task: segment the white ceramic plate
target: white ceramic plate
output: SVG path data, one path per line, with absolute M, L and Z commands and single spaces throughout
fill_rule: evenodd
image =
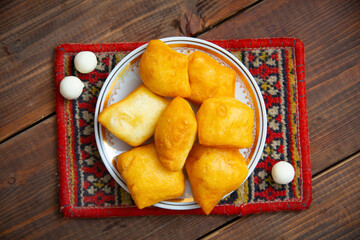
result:
M 266 137 L 267 122 L 265 106 L 261 93 L 254 79 L 249 72 L 239 60 L 226 50 L 216 45 L 204 40 L 186 37 L 171 37 L 159 39 L 177 51 L 188 55 L 195 51 L 203 51 L 210 55 L 223 65 L 231 68 L 235 70 L 237 74 L 235 97 L 253 109 L 255 113 L 255 122 L 253 131 L 254 137 L 254 142 L 252 147 L 239 150 L 247 161 L 249 172 L 248 176 L 252 173 L 258 162 L 263 150 Z M 126 184 L 119 173 L 116 168 L 116 157 L 123 152 L 131 149 L 132 147 L 114 136 L 98 123 L 97 119 L 100 112 L 106 107 L 123 99 L 137 87 L 142 83 L 139 75 L 138 68 L 141 56 L 146 49 L 147 43 L 131 52 L 118 63 L 108 76 L 100 92 L 96 106 L 94 123 L 96 143 L 101 157 L 108 171 L 121 187 L 128 191 Z M 186 187 L 184 195 L 177 199 L 160 202 L 154 205 L 161 208 L 180 210 L 199 208 L 199 205 L 193 200 L 190 184 L 186 178 Z M 151 138 L 147 143 L 153 141 Z

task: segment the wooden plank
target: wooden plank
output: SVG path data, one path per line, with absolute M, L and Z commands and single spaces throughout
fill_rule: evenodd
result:
M 281 0 L 277 1 L 264 1 L 247 11 L 200 36 L 204 39 L 217 39 L 221 37 L 232 38 L 297 37 L 305 43 L 305 66 L 310 137 L 310 150 L 312 162 L 312 173 L 315 174 L 352 154 L 360 150 L 360 106 L 359 102 L 360 96 L 360 48 L 359 40 L 360 32 L 359 12 L 360 6 L 360 1 L 328 0 L 324 1 L 302 0 Z
M 73 239 L 84 238 L 88 239 L 111 238 L 143 239 L 156 239 L 160 238 L 173 239 L 192 239 L 200 236 L 234 218 L 233 216 L 158 216 L 130 217 L 99 219 L 65 219 L 60 211 L 58 200 L 58 192 L 56 140 L 56 121 L 54 116 L 46 120 L 0 145 L 1 158 L 0 163 L 0 197 L 0 239 L 62 239 Z
M 0 13 L 0 100 L 2 107 L 0 114 L 0 141 L 54 112 L 53 57 L 55 48 L 58 44 L 66 42 L 78 42 L 82 43 L 99 42 L 144 41 L 169 36 L 194 34 L 216 23 L 251 4 L 257 0 L 232 1 L 167 1 L 163 0 L 151 1 L 101 1 L 71 1 L 16 1 L 2 2 Z
M 313 202 L 309 210 L 301 212 L 283 212 L 249 216 L 242 218 L 207 236 L 203 239 L 232 239 L 235 235 L 242 239 L 357 239 L 360 235 L 360 210 L 359 206 L 360 198 L 360 153 L 355 156 L 325 173 L 314 179 L 313 184 Z
M 177 238 L 185 239 L 198 237 L 234 218 L 230 216 L 179 216 L 137 217 L 106 219 L 65 219 L 59 212 L 57 187 L 56 130 L 54 116 L 38 125 L 24 132 L 0 145 L 1 156 L 0 167 L 0 196 L 7 196 L 0 201 L 0 238 L 8 239 L 29 238 L 97 238 L 101 237 L 144 238 Z M 286 6 L 284 1 L 279 1 L 274 5 L 267 1 L 252 9 L 243 13 L 213 29 L 212 38 L 236 38 L 278 36 L 292 35 L 298 37 L 306 43 L 306 56 L 309 108 L 314 108 L 310 114 L 310 121 L 313 167 L 317 173 L 331 165 L 324 162 L 320 152 L 316 148 L 321 144 L 313 140 L 314 126 L 318 126 L 320 130 L 326 127 L 314 120 L 319 114 L 322 118 L 317 121 L 327 121 L 328 130 L 336 113 L 341 116 L 337 121 L 338 127 L 334 124 L 336 131 L 329 136 L 339 136 L 339 128 L 344 127 L 345 134 L 352 133 L 347 128 L 352 120 L 354 131 L 358 130 L 358 120 L 351 115 L 345 118 L 339 110 L 341 106 L 325 114 L 319 110 L 325 101 L 324 96 L 319 98 L 309 93 L 321 85 L 316 82 L 321 81 L 326 87 L 329 81 L 333 84 L 339 83 L 338 96 L 349 90 L 344 96 L 347 100 L 346 107 L 357 102 L 350 97 L 352 88 L 357 89 L 358 85 L 347 86 L 353 82 L 358 60 L 358 56 L 350 52 L 357 50 L 354 37 L 358 33 L 355 12 L 358 8 L 354 2 L 330 2 L 290 1 Z M 341 184 L 346 190 L 348 185 L 354 183 L 353 179 L 336 175 L 332 178 L 333 171 L 326 175 L 329 179 L 322 189 L 314 191 L 314 202 L 309 211 L 301 212 L 261 214 L 245 217 L 246 226 L 254 230 L 247 235 L 252 236 L 262 230 L 271 236 L 273 228 L 257 227 L 259 221 L 263 227 L 270 223 L 269 217 L 289 214 L 294 221 L 300 215 L 317 209 L 317 206 L 325 204 L 328 208 L 324 208 L 312 216 L 322 221 L 328 220 L 330 225 L 334 226 L 333 221 L 338 221 L 337 214 L 348 221 L 354 215 L 348 214 L 346 206 L 341 203 L 332 208 L 332 202 L 338 203 L 338 191 L 348 197 L 342 190 L 337 178 L 341 178 Z M 334 155 L 328 160 L 332 163 L 355 151 L 355 144 L 359 145 L 358 139 L 353 133 L 343 140 L 343 146 L 334 137 L 335 145 L 329 148 Z M 60 39 L 59 35 L 64 34 L 63 39 L 73 39 L 84 42 L 94 41 L 101 38 L 91 30 L 75 33 L 69 24 L 69 31 L 53 29 L 54 39 Z M 125 38 L 119 28 L 105 30 L 111 35 L 102 37 L 109 41 Z M 130 41 L 140 40 L 147 38 L 142 31 L 137 35 L 129 30 Z M 46 46 L 41 51 L 46 55 L 49 48 L 46 41 L 56 46 L 50 36 L 44 36 L 42 42 Z M 326 76 L 320 76 L 319 69 L 325 68 L 320 60 L 328 61 L 330 67 L 325 69 Z M 312 222 L 306 224 L 313 232 L 323 231 Z M 274 225 L 288 223 L 286 219 L 274 220 Z M 331 78 L 332 74 L 350 77 L 348 81 L 341 78 Z M 344 172 L 353 177 L 354 166 Z M 341 98 L 329 95 L 335 105 Z M 80 11 L 78 16 L 67 13 L 77 21 L 82 17 Z M 333 56 L 329 53 L 324 54 L 326 48 L 342 58 Z M 324 88 L 324 92 L 318 89 L 317 94 L 329 92 L 332 93 L 331 89 Z M 355 221 L 342 228 L 352 227 L 360 224 Z M 358 108 L 353 108 L 351 112 L 344 107 L 347 112 L 357 114 Z M 4 58 L 5 48 L 0 54 L 0 62 Z M 30 112 L 36 108 L 21 107 L 23 109 Z M 306 32 L 311 30 L 323 34 L 317 35 Z M 343 28 L 331 23 L 345 23 Z M 52 82 L 49 74 L 47 80 L 40 83 Z M 5 86 L 3 78 L 1 78 L 1 89 Z M 23 116 L 16 124 L 27 120 Z M 256 24 L 259 32 L 255 31 L 252 24 Z M 84 40 L 82 34 L 86 34 L 90 38 Z M 330 17 L 323 13 L 328 8 Z M 284 22 L 289 23 L 289 28 L 284 27 Z M 223 26 L 229 30 L 218 30 Z M 37 45 L 36 41 L 27 47 Z M 257 18 L 261 19 L 262 23 L 256 22 Z M 8 69 L 11 65 L 6 65 L 3 69 Z M 356 190 L 360 190 L 358 185 L 354 185 Z M 327 40 L 331 40 L 331 44 L 326 44 Z M 29 82 L 34 80 L 26 76 Z M 317 101 L 318 107 L 311 101 Z M 13 62 L 17 61 L 13 54 Z M 322 193 L 327 189 L 330 193 Z M 248 22 L 249 17 L 254 22 Z M 269 18 L 274 25 L 269 24 Z M 103 7 L 108 3 L 101 3 Z M 307 23 L 311 28 L 305 27 Z M 16 88 L 12 86 L 15 93 Z M 34 76 L 39 76 L 37 72 Z

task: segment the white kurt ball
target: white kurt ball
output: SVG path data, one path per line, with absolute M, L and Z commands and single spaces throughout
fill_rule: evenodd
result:
M 87 51 L 83 51 L 81 52 L 80 52 L 76 55 L 74 60 L 75 68 L 80 72 L 85 74 L 88 73 L 92 72 L 96 67 L 97 65 L 97 60 L 96 56 L 93 52 Z
M 290 183 L 294 179 L 295 173 L 293 166 L 289 163 L 284 161 L 280 161 L 274 165 L 271 171 L 272 176 L 275 182 L 279 184 L 286 184 Z
M 72 100 L 78 98 L 82 93 L 84 87 L 84 83 L 78 78 L 73 76 L 67 76 L 61 81 L 60 86 L 60 92 L 63 97 L 67 99 Z

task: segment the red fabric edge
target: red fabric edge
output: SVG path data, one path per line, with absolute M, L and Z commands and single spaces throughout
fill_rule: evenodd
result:
M 304 45 L 299 39 L 291 38 L 269 38 L 267 39 L 220 40 L 208 40 L 211 42 L 224 48 L 231 49 L 257 48 L 280 47 L 292 47 L 295 49 L 296 65 L 296 70 L 298 89 L 299 122 L 302 163 L 303 187 L 303 198 L 301 202 L 280 202 L 243 204 L 239 206 L 228 205 L 216 206 L 211 213 L 212 214 L 240 215 L 244 216 L 248 214 L 266 212 L 273 212 L 281 210 L 301 210 L 309 208 L 312 200 L 311 170 L 309 148 L 309 136 L 307 119 L 305 77 L 304 52 Z M 84 208 L 75 207 L 71 205 L 66 172 L 65 135 L 65 117 L 62 111 L 64 107 L 64 100 L 59 92 L 59 83 L 64 78 L 63 67 L 63 56 L 65 52 L 93 51 L 91 52 L 131 51 L 146 43 L 113 43 L 109 44 L 61 44 L 56 48 L 55 57 L 55 76 L 56 104 L 59 164 L 59 181 L 60 209 L 63 213 L 65 217 L 102 217 L 156 215 L 174 215 L 189 214 L 204 215 L 202 209 L 184 210 L 171 210 L 151 207 L 140 210 L 135 207 L 113 208 L 98 208 L 94 207 Z
M 65 50 L 60 46 L 56 47 L 55 56 L 55 67 L 54 71 L 55 75 L 55 89 L 56 105 L 57 127 L 58 154 L 59 162 L 59 192 L 60 210 L 64 209 L 70 205 L 70 201 L 68 191 L 67 179 L 66 170 L 66 162 L 65 141 L 65 117 L 63 112 L 64 106 L 64 101 L 59 91 L 59 86 L 60 82 L 64 77 L 63 67 L 64 67 L 63 55 Z M 63 213 L 67 218 L 70 215 Z

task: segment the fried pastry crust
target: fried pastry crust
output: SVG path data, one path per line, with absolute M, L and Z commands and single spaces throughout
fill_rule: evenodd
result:
M 185 55 L 174 50 L 160 40 L 151 40 L 141 58 L 139 68 L 139 73 L 142 81 L 150 90 L 159 95 L 169 97 L 175 97 L 177 96 L 186 97 L 190 96 L 191 92 L 188 74 L 188 57 Z
M 233 148 L 247 148 L 252 146 L 253 140 L 254 113 L 252 109 L 235 98 L 223 97 L 219 97 L 215 98 L 210 98 L 204 101 L 197 113 L 198 131 L 199 143 L 206 146 L 211 146 Z
M 193 195 L 196 202 L 200 205 L 204 212 L 208 215 L 220 200 L 227 194 L 237 189 L 245 179 L 248 173 L 248 169 L 244 159 L 237 149 L 226 149 L 222 148 L 206 147 L 196 143 L 192 149 L 185 164 L 185 166 L 192 189 Z
M 170 101 L 169 99 L 159 96 L 153 93 L 142 84 L 137 88 L 124 99 L 107 107 L 99 114 L 98 119 L 101 125 L 102 125 L 117 137 L 124 141 L 132 146 L 139 146 L 154 134 L 157 121 Z
M 158 158 L 157 152 L 154 144 L 149 144 L 132 149 L 119 155 L 117 159 L 117 169 L 126 183 L 129 191 L 138 208 L 141 209 L 147 207 L 164 200 L 180 197 L 184 192 L 185 188 L 184 175 L 182 171 L 174 172 L 167 170 L 161 163 Z
M 197 130 L 197 122 L 193 111 L 189 103 L 184 99 L 180 97 L 175 97 L 167 107 L 159 119 L 157 125 L 155 132 L 155 144 L 158 152 L 159 158 L 163 165 L 168 169 L 172 171 L 178 171 L 182 170 L 186 159 L 195 141 Z
M 189 57 L 189 78 L 191 90 L 191 95 L 187 98 L 193 102 L 200 105 L 205 99 L 212 97 L 221 97 L 219 96 L 234 97 L 235 95 L 235 87 L 236 75 L 235 71 L 230 68 L 223 66 L 210 56 L 203 52 L 196 51 L 192 53 Z

